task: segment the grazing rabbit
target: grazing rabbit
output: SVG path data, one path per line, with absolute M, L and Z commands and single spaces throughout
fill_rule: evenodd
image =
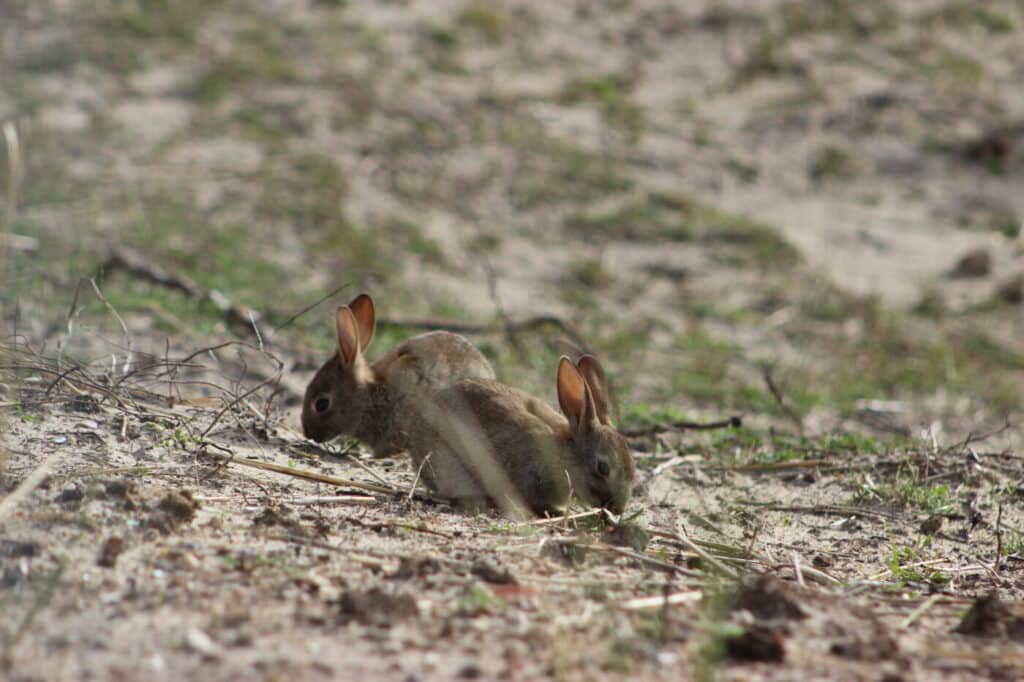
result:
M 562 356 L 557 371 L 557 392 L 562 415 L 542 400 L 495 381 L 468 379 L 439 391 L 408 420 L 410 452 L 426 486 L 463 507 L 478 508 L 494 504 L 510 515 L 522 515 L 524 508 L 536 514 L 556 513 L 574 496 L 589 505 L 602 506 L 621 514 L 630 498 L 635 473 L 632 455 L 625 438 L 609 423 L 607 389 L 602 368 L 592 356 L 584 355 L 577 366 Z
M 467 378 L 494 380 L 495 372 L 489 362 L 475 346 L 462 336 L 442 331 L 429 332 L 412 337 L 399 344 L 371 365 L 363 355 L 375 332 L 375 309 L 370 295 L 362 294 L 336 311 L 337 352 L 318 371 L 306 389 L 301 418 L 305 437 L 322 443 L 341 435 L 353 436 L 368 444 L 377 456 L 393 454 L 407 448 L 405 437 L 395 426 L 396 411 L 411 397 L 430 394 L 437 389 Z

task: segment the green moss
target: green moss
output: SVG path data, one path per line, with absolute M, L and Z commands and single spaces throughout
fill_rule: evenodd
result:
M 684 195 L 649 193 L 638 201 L 609 212 L 594 214 L 575 214 L 566 219 L 566 229 L 582 236 L 601 239 L 696 242 L 706 245 L 722 257 L 729 257 L 739 265 L 754 265 L 767 268 L 792 266 L 800 260 L 798 252 L 772 227 L 740 215 L 729 213 Z
M 826 144 L 815 151 L 809 163 L 808 174 L 813 181 L 818 182 L 829 180 L 846 180 L 858 175 L 861 169 L 861 162 L 849 151 L 841 147 Z
M 593 102 L 599 105 L 603 116 L 610 125 L 620 128 L 627 132 L 631 140 L 637 141 L 643 132 L 645 125 L 645 117 L 642 109 L 631 100 L 632 81 L 624 76 L 614 75 L 604 75 L 595 77 L 571 81 L 562 93 L 561 102 L 572 105 L 584 102 Z
M 605 288 L 614 282 L 614 275 L 606 269 L 600 260 L 594 259 L 583 259 L 570 265 L 569 282 L 593 289 L 600 289 Z
M 890 546 L 890 557 L 887 563 L 894 579 L 903 585 L 914 583 L 926 583 L 934 585 L 944 585 L 952 580 L 949 575 L 923 564 L 928 560 L 933 553 L 928 551 L 931 546 L 931 538 L 926 536 L 919 536 L 912 546 L 903 546 L 894 544 Z
M 604 198 L 631 189 L 633 181 L 624 175 L 618 163 L 610 159 L 598 156 L 581 147 L 559 140 L 544 137 L 522 140 L 520 135 L 516 134 L 503 139 L 506 144 L 527 143 L 536 151 L 525 158 L 522 169 L 514 177 L 508 190 L 512 201 L 516 208 L 522 210 L 535 209 L 547 204 L 582 203 Z
M 949 85 L 972 89 L 978 87 L 985 75 L 984 65 L 968 56 L 951 50 L 947 50 L 941 53 L 938 57 L 929 67 L 929 71 L 936 80 Z
M 186 47 L 193 45 L 196 40 L 197 32 L 209 6 L 214 3 L 203 2 L 199 0 L 131 0 L 112 4 L 112 13 L 102 21 L 108 36 L 112 33 L 121 34 L 123 38 L 143 45 L 152 41 L 172 41 Z
M 486 3 L 475 0 L 466 5 L 459 13 L 456 19 L 457 24 L 476 32 L 482 39 L 495 44 L 500 43 L 504 38 L 506 27 L 506 17 L 494 8 L 491 3 Z
M 184 94 L 206 105 L 216 104 L 228 93 L 235 92 L 255 83 L 261 83 L 263 87 L 274 82 L 291 82 L 297 78 L 297 69 L 285 46 L 287 32 L 260 25 L 240 32 L 230 42 L 230 52 L 210 62 L 198 75 L 191 85 L 185 88 Z
M 1017 31 L 1017 25 L 1013 17 L 998 8 L 985 6 L 985 4 L 963 0 L 950 3 L 925 15 L 921 20 L 926 24 L 938 24 L 957 29 L 961 29 L 966 26 L 976 26 L 988 33 L 994 35 L 1009 33 Z

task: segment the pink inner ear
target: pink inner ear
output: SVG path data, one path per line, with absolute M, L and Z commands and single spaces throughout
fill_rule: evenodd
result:
M 339 355 L 343 366 L 348 367 L 353 363 L 359 352 L 359 336 L 355 318 L 348 307 L 343 306 L 338 308 L 336 316 L 336 330 Z
M 608 413 L 607 382 L 602 366 L 593 356 L 583 355 L 578 362 L 578 367 L 586 382 L 595 406 L 598 419 L 604 424 L 610 424 Z
M 557 377 L 557 390 L 560 407 L 567 418 L 573 431 L 578 430 L 583 422 L 587 419 L 587 409 L 589 398 L 586 384 L 582 376 L 569 359 L 563 356 L 560 360 Z
M 369 295 L 364 293 L 359 295 L 349 304 L 349 308 L 352 312 L 358 329 L 359 343 L 359 349 L 364 352 L 368 347 L 373 339 L 375 328 L 375 309 L 373 301 Z

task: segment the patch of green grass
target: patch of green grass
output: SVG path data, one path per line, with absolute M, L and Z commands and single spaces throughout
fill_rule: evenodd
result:
M 456 23 L 475 32 L 483 39 L 492 44 L 500 44 L 505 36 L 506 24 L 506 17 L 494 7 L 492 3 L 486 3 L 479 0 L 472 0 L 457 14 Z
M 61 45 L 55 52 L 60 56 L 51 56 L 45 66 L 50 69 L 62 63 L 85 61 L 117 74 L 127 74 L 135 72 L 156 61 L 176 54 L 195 45 L 200 28 L 216 4 L 196 0 L 130 0 L 125 2 L 105 3 L 77 16 L 72 9 L 70 19 L 77 27 L 75 41 Z
M 786 2 L 780 8 L 783 35 L 792 36 L 827 32 L 851 38 L 863 38 L 892 31 L 898 27 L 900 19 L 896 9 L 889 3 L 884 0 L 869 0 L 861 3 L 827 2 L 817 3 L 795 2 Z
M 457 611 L 468 616 L 500 612 L 506 608 L 507 603 L 484 586 L 478 585 L 472 585 L 461 595 L 457 603 Z
M 899 26 L 899 14 L 889 3 L 879 0 L 856 3 L 830 2 L 786 2 L 780 5 L 774 19 L 738 69 L 734 77 L 735 84 L 743 84 L 760 77 L 805 76 L 808 71 L 806 64 L 793 56 L 790 49 L 794 40 L 807 35 L 836 35 L 848 42 L 891 32 Z
M 143 45 L 152 41 L 171 41 L 187 47 L 195 43 L 198 29 L 205 16 L 208 5 L 213 4 L 199 0 L 129 0 L 125 2 L 112 3 L 112 13 L 102 21 L 106 35 L 115 34 L 122 34 L 124 38 Z
M 725 463 L 734 464 L 769 464 L 786 461 L 826 456 L 858 456 L 884 453 L 906 444 L 901 439 L 882 439 L 854 433 L 836 433 L 819 436 L 804 436 L 772 430 L 763 430 L 745 426 L 739 428 L 716 431 L 708 435 L 706 442 L 694 446 L 697 452 L 708 452 Z
M 947 50 L 940 53 L 937 59 L 927 66 L 929 74 L 937 81 L 952 86 L 973 89 L 979 86 L 985 75 L 985 70 L 982 64 L 969 56 L 952 50 Z
M 685 195 L 649 193 L 637 201 L 610 212 L 572 215 L 565 220 L 567 229 L 584 237 L 635 241 L 644 240 L 660 240 L 701 243 L 716 251 L 721 258 L 727 258 L 736 264 L 771 268 L 792 266 L 800 261 L 799 253 L 772 227 L 741 215 L 729 213 Z
M 263 107 L 246 107 L 237 111 L 233 117 L 233 121 L 237 124 L 242 136 L 268 146 L 281 145 L 291 136 L 298 132 L 292 129 L 284 117 L 277 111 Z
M 643 427 L 658 424 L 670 423 L 689 419 L 683 411 L 670 406 L 654 405 L 647 403 L 630 403 L 623 408 L 623 424 L 630 427 Z
M 143 246 L 146 252 L 153 254 L 165 269 L 188 275 L 205 288 L 219 290 L 229 295 L 239 294 L 279 301 L 294 280 L 288 273 L 265 257 L 265 246 L 250 225 L 230 224 L 209 224 L 185 204 L 170 199 L 150 202 L 145 219 L 127 234 L 129 242 Z
M 853 178 L 861 172 L 861 162 L 853 153 L 841 147 L 830 145 L 824 145 L 814 152 L 808 166 L 808 174 L 813 181 L 818 182 L 829 180 L 845 180 Z
M 819 282 L 820 286 L 811 287 L 806 296 L 802 297 L 798 304 L 799 313 L 803 319 L 822 322 L 841 322 L 856 314 L 853 302 L 850 298 L 824 282 Z
M 406 254 L 415 255 L 425 262 L 440 267 L 450 267 L 450 263 L 440 245 L 433 239 L 427 235 L 419 224 L 402 218 L 392 216 L 370 224 L 370 230 L 381 238 L 382 247 L 394 254 L 397 259 Z
M 623 168 L 614 160 L 597 155 L 583 148 L 567 142 L 551 138 L 531 139 L 525 140 L 517 133 L 505 133 L 502 142 L 513 145 L 525 143 L 535 150 L 525 157 L 521 169 L 512 180 L 508 190 L 512 202 L 518 210 L 528 210 L 549 204 L 584 203 L 614 195 L 632 189 L 633 181 L 623 174 Z
M 285 46 L 284 38 L 288 33 L 269 26 L 260 25 L 240 32 L 229 42 L 231 49 L 229 53 L 211 61 L 190 85 L 185 88 L 184 94 L 207 106 L 215 104 L 228 94 L 258 84 L 263 88 L 275 83 L 292 82 L 297 78 L 297 69 Z
M 908 508 L 927 513 L 950 513 L 956 510 L 958 505 L 958 498 L 948 486 L 940 484 L 932 484 L 926 481 L 917 467 L 909 467 L 900 471 L 890 480 L 879 483 L 863 483 L 854 493 L 854 503 L 879 502 L 900 508 Z
M 1004 537 L 1003 544 L 1003 552 L 1008 555 L 1024 556 L 1024 532 L 1016 530 L 1009 530 Z
M 831 346 L 834 365 L 826 378 L 833 401 L 849 410 L 858 399 L 869 398 L 899 399 L 933 394 L 940 390 L 965 393 L 1001 412 L 1011 413 L 1021 407 L 1021 396 L 1012 387 L 1024 374 L 1021 356 L 978 330 L 962 331 L 956 328 L 935 331 L 904 315 L 884 308 L 875 301 L 866 301 L 857 313 L 864 330 L 857 338 L 836 338 Z
M 570 82 L 562 93 L 561 100 L 564 104 L 573 105 L 585 102 L 593 102 L 599 106 L 603 116 L 609 125 L 620 128 L 626 132 L 632 141 L 638 141 L 646 124 L 644 111 L 631 99 L 632 81 L 621 75 L 604 75 L 591 78 L 578 79 Z
M 801 77 L 805 76 L 807 72 L 807 67 L 787 52 L 788 37 L 770 34 L 765 36 L 753 46 L 747 56 L 738 68 L 734 76 L 734 85 L 742 85 L 763 77 L 780 77 L 784 76 Z
M 484 255 L 496 253 L 502 243 L 502 236 L 498 233 L 487 233 L 481 232 L 470 238 L 466 243 L 466 250 L 470 253 Z
M 438 73 L 452 75 L 460 75 L 465 73 L 466 69 L 460 60 L 463 41 L 456 26 L 429 25 L 423 28 L 421 42 L 422 47 L 421 52 L 429 68 Z
M 905 586 L 912 583 L 926 583 L 934 585 L 942 585 L 947 583 L 952 579 L 949 575 L 928 566 L 918 565 L 925 561 L 931 544 L 931 538 L 927 536 L 919 536 L 913 546 L 900 546 L 894 544 L 890 546 L 890 557 L 887 563 L 888 567 L 894 578 L 901 584 Z
M 1004 12 L 998 8 L 987 6 L 981 3 L 959 0 L 945 5 L 925 15 L 921 20 L 926 24 L 940 24 L 956 29 L 960 29 L 966 26 L 976 26 L 988 33 L 993 35 L 1009 33 L 1016 31 L 1017 26 L 1013 16 Z
M 599 259 L 586 258 L 570 264 L 568 278 L 570 284 L 581 286 L 591 289 L 604 289 L 615 281 L 615 277 L 602 263 Z
M 268 220 L 285 222 L 292 226 L 301 234 L 330 229 L 345 231 L 337 226 L 349 223 L 345 211 L 345 201 L 348 189 L 348 181 L 342 168 L 329 156 L 318 154 L 306 154 L 272 161 L 263 168 L 259 178 L 263 187 L 256 209 L 259 215 Z

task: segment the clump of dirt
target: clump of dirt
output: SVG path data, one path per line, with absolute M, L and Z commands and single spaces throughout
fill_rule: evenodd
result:
M 125 547 L 124 538 L 117 536 L 111 536 L 105 541 L 101 547 L 97 563 L 100 567 L 113 568 L 116 564 L 118 556 L 124 551 Z
M 376 587 L 368 590 L 352 590 L 344 592 L 339 598 L 339 623 L 358 622 L 365 625 L 390 626 L 396 622 L 416 618 L 419 614 L 419 609 L 414 597 L 406 593 L 393 594 Z
M 80 486 L 76 484 L 70 484 L 61 490 L 58 494 L 55 499 L 57 503 L 69 505 L 75 505 L 83 500 L 84 493 Z
M 745 629 L 741 634 L 727 638 L 725 643 L 727 655 L 733 659 L 747 661 L 782 662 L 785 657 L 784 639 L 785 631 L 776 627 L 767 626 L 762 624 L 753 624 Z
M 1012 604 L 1002 601 L 995 590 L 976 600 L 954 631 L 959 634 L 965 634 L 979 637 L 1008 639 L 1019 642 L 1024 642 L 1024 608 L 1019 604 Z
M 733 606 L 733 610 L 748 610 L 756 619 L 767 620 L 802 620 L 808 617 L 801 605 L 800 600 L 784 582 L 769 574 L 762 574 L 744 585 L 739 592 Z
M 438 573 L 442 568 L 440 563 L 437 559 L 427 556 L 405 556 L 400 559 L 398 567 L 390 576 L 395 579 L 405 580 L 417 577 L 422 577 Z
M 516 580 L 509 570 L 503 567 L 499 567 L 489 562 L 482 560 L 478 560 L 472 565 L 471 570 L 472 575 L 478 577 L 486 582 L 496 584 L 517 584 Z
M 624 522 L 616 525 L 608 536 L 611 543 L 616 545 L 630 548 L 636 551 L 641 552 L 645 550 L 650 540 L 650 536 L 644 527 L 636 523 L 628 522 Z
M 159 502 L 156 509 L 150 515 L 145 525 L 150 528 L 155 529 L 164 534 L 168 534 L 174 531 L 182 525 L 190 523 L 195 517 L 196 513 L 200 506 L 199 502 L 194 499 L 192 493 L 186 489 L 167 493 Z
M 267 505 L 263 510 L 253 521 L 254 527 L 260 527 L 267 528 L 275 526 L 279 526 L 294 534 L 305 535 L 306 531 L 292 509 L 284 505 L 271 506 Z
M 541 556 L 555 560 L 567 566 L 578 568 L 584 565 L 588 552 L 587 548 L 572 540 L 559 540 L 555 541 L 549 541 L 544 543 L 541 550 Z
M 134 482 L 126 479 L 116 479 L 105 484 L 105 492 L 107 496 L 121 501 L 123 509 L 127 511 L 133 511 L 139 507 L 139 503 L 136 499 L 137 487 Z
M 28 558 L 37 556 L 41 548 L 40 544 L 36 542 L 29 542 L 9 540 L 0 540 L 0 557 L 7 558 Z

